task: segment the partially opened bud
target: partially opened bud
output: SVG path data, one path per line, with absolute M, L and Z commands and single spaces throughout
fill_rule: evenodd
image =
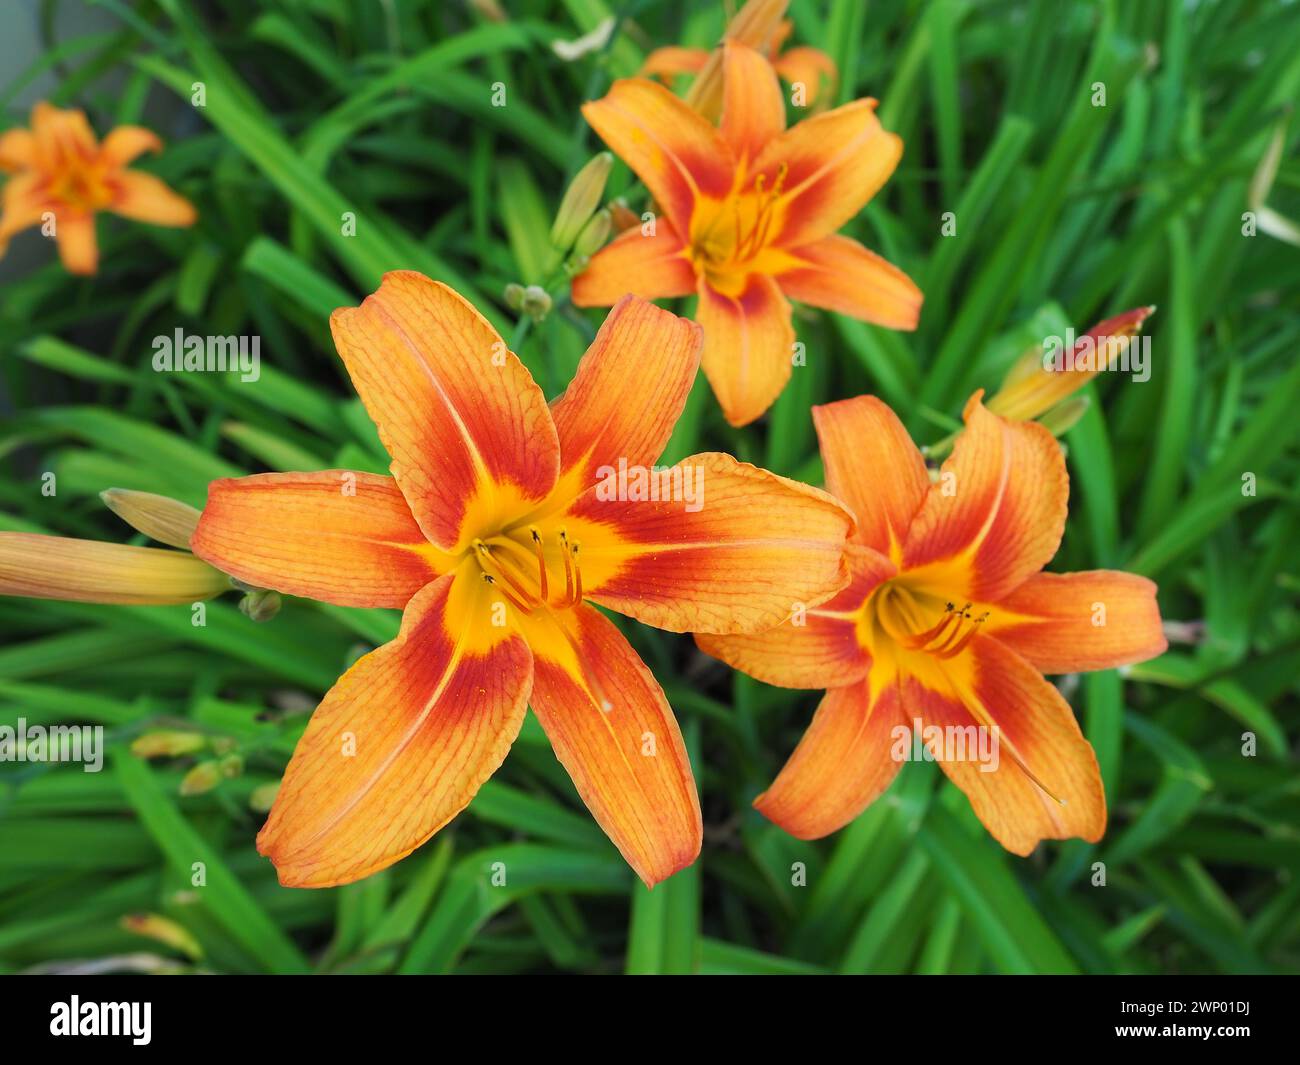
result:
M 1014 364 L 999 390 L 985 405 L 990 412 L 1015 420 L 1032 420 L 1055 407 L 1104 370 L 1111 368 L 1141 331 L 1143 323 L 1156 309 L 1149 306 L 1134 309 L 1098 323 L 1086 334 L 1078 338 L 1070 352 L 1060 352 L 1060 366 L 1048 365 L 1041 352 L 1028 353 Z
M 132 742 L 130 747 L 131 753 L 137 757 L 148 759 L 162 757 L 176 757 L 194 753 L 204 748 L 208 742 L 208 738 L 200 733 L 178 730 L 156 730 L 141 735 Z
M 188 552 L 16 532 L 0 532 L 0 594 L 96 603 L 151 605 L 190 603 L 215 597 L 230 588 L 228 577 Z
M 767 55 L 772 39 L 785 15 L 789 0 L 749 0 L 730 22 L 723 36 L 723 40 L 733 40 Z M 685 97 L 686 103 L 713 123 L 721 116 L 724 88 L 723 83 L 722 50 L 715 48 Z
M 561 251 L 568 251 L 601 202 L 613 159 L 610 153 L 602 152 L 589 161 L 577 174 L 566 191 L 555 219 L 550 236 L 551 243 Z
M 197 527 L 201 514 L 199 510 L 171 498 L 153 493 L 115 488 L 110 488 L 100 493 L 100 497 L 107 507 L 135 529 L 156 541 L 189 551 L 190 540 Z
M 203 955 L 203 948 L 191 933 L 175 921 L 157 914 L 149 913 L 139 913 L 122 916 L 120 923 L 122 928 L 129 932 L 150 938 L 183 953 L 193 960 L 200 960 Z

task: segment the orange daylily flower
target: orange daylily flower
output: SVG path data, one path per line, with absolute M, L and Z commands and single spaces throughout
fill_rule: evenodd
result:
M 798 46 L 782 52 L 782 48 L 793 31 L 793 20 L 783 18 L 772 35 L 767 51 L 767 57 L 780 79 L 791 85 L 801 84 L 806 87 L 805 105 L 811 108 L 820 100 L 833 95 L 838 79 L 838 71 L 834 61 L 826 52 L 807 46 Z M 654 50 L 646 59 L 639 72 L 641 76 L 658 79 L 671 86 L 672 79 L 681 74 L 697 74 L 703 69 L 711 54 L 709 49 L 669 46 Z
M 716 453 L 695 455 L 671 470 L 702 479 L 703 496 L 689 504 L 612 488 L 610 470 L 649 469 L 665 447 L 696 373 L 700 328 L 632 296 L 619 302 L 603 325 L 566 393 L 549 406 L 528 372 L 484 318 L 456 292 L 415 272 L 394 272 L 357 308 L 339 309 L 330 319 L 337 347 L 392 459 L 392 477 L 342 471 L 268 474 L 214 482 L 192 545 L 197 554 L 248 583 L 337 604 L 405 609 L 398 638 L 359 660 L 326 695 L 295 752 L 258 843 L 287 886 L 326 886 L 357 880 L 404 857 L 457 815 L 503 761 L 530 703 L 584 802 L 639 876 L 650 886 L 695 860 L 701 844 L 701 817 L 694 780 L 676 721 L 659 685 L 618 630 L 591 602 L 670 631 L 749 632 L 778 624 L 796 600 L 824 601 L 848 580 L 841 554 L 852 519 L 831 496 Z
M 859 523 L 849 553 L 852 582 L 831 602 L 808 611 L 802 627 L 789 622 L 757 636 L 697 635 L 702 649 L 765 682 L 792 688 L 829 688 L 802 740 L 770 788 L 754 802 L 760 811 L 798 838 L 817 838 L 843 827 L 885 790 L 900 766 L 899 740 L 909 747 L 916 727 L 949 778 L 965 792 L 980 820 L 1007 850 L 1027 856 L 1041 839 L 1100 839 L 1106 824 L 1105 796 L 1095 756 L 1064 697 L 1041 674 L 1106 669 L 1151 658 L 1166 648 L 1152 581 L 1123 572 L 1097 571 L 1062 574 L 1040 572 L 1057 551 L 1066 520 L 1068 480 L 1062 452 L 1050 433 L 1038 424 L 1007 420 L 988 411 L 977 392 L 964 409 L 965 426 L 935 484 L 897 416 L 878 399 L 862 397 L 813 408 L 829 489 L 855 511 Z M 998 738 L 996 769 L 933 740 L 973 725 Z
M 135 126 L 119 126 L 99 143 L 82 110 L 63 110 L 41 101 L 33 108 L 30 129 L 13 129 L 0 134 L 0 172 L 11 175 L 4 186 L 0 223 L 0 256 L 12 235 L 52 218 L 61 260 L 70 273 L 88 275 L 96 273 L 98 258 L 94 216 L 105 210 L 135 220 L 174 228 L 192 225 L 197 217 L 193 205 L 152 174 L 126 168 L 144 151 L 161 151 L 161 140 L 149 130 Z
M 703 368 L 730 424 L 744 425 L 763 414 L 790 378 L 794 339 L 790 298 L 900 330 L 915 328 L 923 296 L 903 271 L 836 231 L 858 212 L 891 175 L 901 155 L 902 141 L 879 125 L 873 99 L 860 100 L 799 122 L 786 131 L 784 103 L 772 66 L 754 49 L 728 40 L 724 44 L 724 101 L 720 128 L 716 128 L 660 84 L 640 77 L 616 81 L 605 98 L 583 105 L 584 116 L 605 142 L 645 183 L 662 212 L 651 232 L 639 227 L 625 232 L 593 256 L 587 269 L 573 280 L 572 297 L 578 306 L 608 306 L 627 292 L 651 299 L 699 294 L 695 317 L 705 332 Z

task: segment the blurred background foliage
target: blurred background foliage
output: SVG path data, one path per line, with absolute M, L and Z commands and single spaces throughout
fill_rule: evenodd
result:
M 398 866 L 342 890 L 286 891 L 254 849 L 254 792 L 276 781 L 311 708 L 355 655 L 395 634 L 398 615 L 289 600 L 275 621 L 252 624 L 227 596 L 194 628 L 187 607 L 115 607 L 0 599 L 0 723 L 102 723 L 113 749 L 102 774 L 72 766 L 0 765 L 0 970 L 80 965 L 276 972 L 1256 972 L 1300 969 L 1299 504 L 1300 254 L 1283 238 L 1243 235 L 1243 213 L 1259 207 L 1299 219 L 1300 6 L 1279 0 L 1125 3 L 1114 0 L 793 0 L 794 42 L 825 48 L 841 69 L 840 101 L 871 94 L 907 145 L 897 176 L 846 230 L 910 272 L 927 294 L 919 331 L 905 336 L 824 313 L 797 312 L 809 359 L 763 423 L 730 430 L 701 379 L 670 449 L 674 459 L 708 446 L 819 483 L 809 404 L 871 391 L 894 405 L 920 442 L 945 436 L 973 387 L 994 387 L 1013 360 L 1047 336 L 1153 302 L 1151 381 L 1104 374 L 1085 417 L 1067 434 L 1072 510 L 1057 569 L 1121 566 L 1156 578 L 1174 641 L 1165 657 L 1125 671 L 1059 678 L 1102 762 L 1112 820 L 1102 844 L 1044 844 L 1026 861 L 1002 853 L 933 765 L 908 765 L 888 794 L 843 832 L 811 844 L 792 839 L 749 809 L 806 726 L 819 694 L 771 689 L 702 658 L 689 640 L 630 625 L 626 633 L 662 682 L 692 747 L 707 829 L 699 863 L 647 893 L 586 813 L 532 718 L 503 768 L 455 823 Z M 552 397 L 563 388 L 604 312 L 575 312 L 560 288 L 547 320 L 521 329 L 501 296 L 507 282 L 541 282 L 551 218 L 567 179 L 600 147 L 577 110 L 661 44 L 712 45 L 730 12 L 720 3 L 385 0 L 21 0 L 0 15 L 13 30 L 0 83 L 0 124 L 24 124 L 36 98 L 86 109 L 96 130 L 143 121 L 168 141 L 151 168 L 199 206 L 194 230 L 163 230 L 101 218 L 102 267 L 94 280 L 69 278 L 37 232 L 18 237 L 0 266 L 0 528 L 125 541 L 131 534 L 96 498 L 109 485 L 162 492 L 201 506 L 209 479 L 257 471 L 388 465 L 329 339 L 327 313 L 372 291 L 386 268 L 415 268 L 454 285 L 494 320 Z M 260 381 L 150 371 L 151 339 L 176 330 L 261 336 Z M 242 755 L 243 770 L 202 795 L 181 797 L 180 782 L 198 756 L 145 763 L 126 752 L 132 738 L 159 727 L 195 727 Z M 567 61 L 551 45 L 580 38 L 614 17 L 610 41 Z M 620 163 L 610 190 L 643 201 Z M 489 866 L 506 862 L 508 886 L 490 886 Z M 42 472 L 57 474 L 57 497 L 41 496 Z M 207 886 L 191 887 L 193 862 L 206 862 Z M 491 106 L 493 83 L 507 86 L 507 106 Z M 1258 737 L 1255 757 L 1242 757 L 1243 732 Z M 944 212 L 955 212 L 956 235 L 940 236 Z

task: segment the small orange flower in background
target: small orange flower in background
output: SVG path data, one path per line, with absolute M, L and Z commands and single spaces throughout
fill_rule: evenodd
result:
M 821 50 L 806 46 L 798 46 L 782 52 L 782 47 L 793 31 L 793 20 L 782 19 L 771 36 L 767 56 L 780 79 L 793 86 L 803 85 L 805 89 L 804 105 L 810 108 L 834 95 L 839 73 L 833 59 Z M 657 49 L 648 56 L 639 73 L 645 77 L 657 78 L 670 85 L 673 78 L 683 74 L 698 74 L 709 60 L 710 52 L 706 49 L 671 46 Z
M 192 546 L 197 555 L 249 584 L 342 605 L 404 608 L 398 638 L 359 660 L 325 697 L 297 748 L 258 844 L 287 886 L 327 886 L 356 880 L 400 860 L 458 814 L 505 758 L 530 705 L 590 811 L 648 886 L 694 861 L 701 844 L 701 817 L 695 783 L 676 721 L 659 685 L 619 631 L 589 601 L 669 631 L 752 632 L 780 623 L 795 602 L 824 602 L 848 581 L 842 553 L 852 519 L 832 497 L 718 453 L 697 454 L 658 476 L 659 489 L 619 487 L 651 468 L 666 445 L 697 372 L 700 328 L 632 296 L 620 301 L 603 324 L 567 392 L 551 404 L 488 322 L 456 292 L 417 273 L 395 271 L 360 307 L 336 310 L 330 325 L 348 371 L 392 458 L 392 477 L 349 471 L 268 474 L 213 482 Z M 682 485 L 683 502 L 663 485 Z
M 63 264 L 70 273 L 88 275 L 96 273 L 98 258 L 95 215 L 106 210 L 130 219 L 170 227 L 191 226 L 196 219 L 195 207 L 153 175 L 126 167 L 144 151 L 161 151 L 161 140 L 149 130 L 135 126 L 119 126 L 99 143 L 82 110 L 62 110 L 42 101 L 33 108 L 30 129 L 13 129 L 0 134 L 0 173 L 7 174 L 0 213 L 0 256 L 6 250 L 10 237 L 25 229 L 51 221 Z
M 785 128 L 785 105 L 775 72 L 763 55 L 730 39 L 723 46 L 723 108 L 719 129 L 658 83 L 642 78 L 618 80 L 603 99 L 583 105 L 584 116 L 605 142 L 645 183 L 662 213 L 653 226 L 631 228 L 593 256 L 587 269 L 573 280 L 573 301 L 580 306 L 609 306 L 627 291 L 648 299 L 699 295 L 695 319 L 704 328 L 703 368 L 730 424 L 749 424 L 767 410 L 790 378 L 794 339 L 790 299 L 893 328 L 914 329 L 923 295 L 903 272 L 837 230 L 859 212 L 894 171 L 902 152 L 902 140 L 881 128 L 872 99 L 859 100 Z
M 909 750 L 918 724 L 927 746 L 994 837 L 1009 851 L 1027 856 L 1041 839 L 1100 839 L 1106 826 L 1105 798 L 1097 762 L 1066 700 L 1041 674 L 1105 669 L 1149 659 L 1166 650 L 1153 582 L 1124 572 L 1098 571 L 1059 574 L 1040 572 L 1057 551 L 1066 521 L 1068 481 L 1062 450 L 1042 425 L 1005 419 L 988 411 L 977 392 L 964 411 L 965 425 L 935 483 L 897 416 L 875 397 L 862 397 L 813 408 L 829 490 L 849 505 L 859 522 L 849 553 L 852 582 L 833 600 L 809 611 L 802 627 L 789 622 L 761 635 L 697 635 L 700 648 L 762 681 L 790 688 L 829 688 L 802 740 L 770 788 L 754 802 L 762 813 L 800 839 L 821 837 L 846 825 L 885 790 L 900 767 L 900 736 Z M 996 767 L 929 742 L 935 729 L 982 727 L 998 744 Z

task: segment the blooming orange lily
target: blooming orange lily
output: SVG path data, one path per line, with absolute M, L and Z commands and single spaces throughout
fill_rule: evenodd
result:
M 399 636 L 358 661 L 323 699 L 286 770 L 281 790 L 257 842 L 288 886 L 327 886 L 355 880 L 401 859 L 461 811 L 505 757 L 530 704 L 584 802 L 636 872 L 650 886 L 695 860 L 701 844 L 701 818 L 694 780 L 679 730 L 661 688 L 619 631 L 591 602 L 670 631 L 749 632 L 778 624 L 796 600 L 825 601 L 848 580 L 841 555 L 852 518 L 832 497 L 718 453 L 699 454 L 654 475 L 657 490 L 625 471 L 648 471 L 665 447 L 696 373 L 701 341 L 699 327 L 632 296 L 619 302 L 598 333 L 567 392 L 551 404 L 488 322 L 456 292 L 417 273 L 395 272 L 358 308 L 338 309 L 330 319 L 334 338 L 354 383 L 392 458 L 392 477 L 345 471 L 267 474 L 213 482 L 192 546 L 196 554 L 250 584 L 342 605 L 404 608 Z M 693 475 L 697 491 L 685 505 L 664 488 Z
M 804 85 L 806 90 L 805 105 L 812 108 L 823 96 L 823 78 L 827 94 L 832 93 L 838 80 L 838 71 L 833 59 L 823 51 L 807 46 L 800 46 L 781 51 L 793 30 L 793 20 L 782 18 L 771 37 L 767 56 L 779 78 L 791 85 Z M 672 78 L 680 74 L 699 74 L 710 57 L 709 49 L 670 46 L 657 49 L 648 56 L 640 71 L 641 76 L 658 78 L 670 84 Z
M 1095 756 L 1064 697 L 1041 674 L 1104 669 L 1152 658 L 1166 648 L 1152 582 L 1113 570 L 1059 574 L 1040 572 L 1058 548 L 1066 519 L 1068 479 L 1061 449 L 1042 425 L 1008 420 L 985 409 L 977 392 L 964 409 L 965 426 L 934 484 L 921 456 L 892 410 L 872 396 L 813 408 L 829 489 L 855 511 L 859 523 L 849 553 L 852 582 L 830 602 L 761 635 L 696 637 L 703 650 L 768 683 L 789 687 L 829 688 L 800 744 L 769 789 L 754 802 L 757 809 L 798 838 L 817 838 L 845 826 L 889 785 L 918 725 L 930 751 L 994 837 L 1010 851 L 1027 856 L 1041 839 L 1100 839 L 1106 824 L 1105 798 Z M 940 740 L 983 733 L 997 744 L 997 762 L 962 755 L 962 744 Z
M 15 233 L 51 220 L 63 264 L 71 274 L 95 274 L 98 260 L 95 215 L 103 210 L 135 220 L 170 227 L 192 226 L 197 216 L 192 204 L 151 174 L 127 168 L 143 151 L 161 151 L 161 140 L 149 130 L 135 126 L 116 127 L 100 144 L 81 110 L 63 110 L 41 101 L 33 109 L 30 129 L 13 129 L 0 134 L 0 173 L 11 174 L 4 187 L 0 224 L 0 256 Z
M 617 81 L 603 99 L 582 106 L 589 124 L 646 184 L 663 214 L 653 227 L 630 229 L 592 257 L 588 268 L 574 279 L 572 298 L 580 306 L 610 306 L 627 291 L 651 299 L 699 294 L 695 318 L 704 329 L 703 368 L 730 424 L 740 426 L 760 416 L 782 391 L 791 374 L 794 339 L 789 298 L 901 330 L 915 328 L 922 298 L 915 284 L 901 271 L 837 230 L 858 212 L 891 175 L 902 153 L 902 140 L 881 128 L 873 100 L 863 99 L 807 119 L 786 130 L 784 103 L 772 65 L 754 49 L 729 40 L 724 43 L 723 113 L 717 129 L 661 85 L 642 77 Z

